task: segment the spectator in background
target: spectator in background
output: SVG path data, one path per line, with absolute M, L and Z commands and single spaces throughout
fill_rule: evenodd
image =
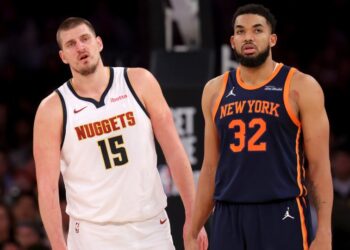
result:
M 333 242 L 334 250 L 350 250 L 350 142 L 345 142 L 335 147 L 332 156 L 333 175 L 334 191 L 333 223 Z
M 14 241 L 6 241 L 3 245 L 1 249 L 4 250 L 22 250 L 24 249 L 20 247 L 19 243 L 18 243 Z
M 14 239 L 13 230 L 13 222 L 12 215 L 8 206 L 1 202 L 0 203 L 0 249 L 2 249 L 2 248 L 6 242 L 15 240 Z
M 37 200 L 34 194 L 30 193 L 22 193 L 15 197 L 12 207 L 13 207 L 13 211 L 14 219 L 16 224 L 25 222 L 32 223 L 37 224 L 35 225 L 40 225 L 40 218 L 37 204 Z
M 9 204 L 12 200 L 12 196 L 18 193 L 18 187 L 17 189 L 14 173 L 14 171 L 10 162 L 8 152 L 6 149 L 2 148 L 0 150 L 0 197 L 1 199 Z
M 40 231 L 40 229 L 34 223 L 30 222 L 21 222 L 16 225 L 15 230 L 15 237 L 21 248 L 25 250 L 43 250 L 48 249 L 44 244 L 41 238 Z

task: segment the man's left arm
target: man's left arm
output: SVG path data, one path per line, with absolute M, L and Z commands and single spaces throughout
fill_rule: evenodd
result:
M 131 82 L 134 82 L 133 87 L 145 106 L 147 111 L 149 114 L 155 136 L 161 147 L 167 163 L 170 169 L 171 174 L 178 189 L 184 206 L 186 216 L 183 235 L 188 234 L 195 194 L 195 188 L 192 170 L 189 160 L 178 134 L 173 120 L 172 113 L 164 97 L 158 82 L 151 73 L 144 69 L 138 68 L 140 69 L 129 69 L 129 75 Z M 207 249 L 207 237 L 204 229 L 202 229 L 199 238 L 199 243 L 202 247 L 199 249 Z
M 324 103 L 324 95 L 321 87 L 315 79 L 308 75 L 303 74 L 299 72 L 295 80 L 300 81 L 300 91 L 296 91 L 299 95 L 297 101 L 300 113 L 301 123 L 303 134 L 305 151 L 309 166 L 308 173 L 309 188 L 312 196 L 313 202 L 317 212 L 317 229 L 315 237 L 310 249 L 331 249 L 332 234 L 331 231 L 331 217 L 333 202 L 333 187 L 331 173 L 329 145 L 329 140 L 330 132 L 329 123 Z

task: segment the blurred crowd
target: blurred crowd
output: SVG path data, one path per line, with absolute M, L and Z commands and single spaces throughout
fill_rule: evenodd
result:
M 67 1 L 42 3 L 41 10 L 34 8 L 31 2 L 0 0 L 0 81 L 1 85 L 0 98 L 0 249 L 12 250 L 21 249 L 49 249 L 38 211 L 36 192 L 35 166 L 32 155 L 32 126 L 36 108 L 40 100 L 69 78 L 69 71 L 59 58 L 55 37 L 56 30 L 60 22 L 68 16 L 83 16 L 93 23 L 104 42 L 103 58 L 107 65 L 116 65 L 149 67 L 150 42 L 149 35 L 147 1 L 138 0 L 128 1 L 107 1 L 85 2 L 84 6 L 72 5 Z M 289 65 L 295 66 L 301 70 L 314 76 L 320 83 L 325 92 L 326 105 L 331 125 L 331 155 L 335 197 L 333 218 L 334 240 L 334 249 L 350 249 L 350 150 L 349 125 L 345 122 L 350 94 L 350 31 L 347 25 L 347 21 L 350 3 L 344 0 L 334 0 L 325 5 L 319 5 L 316 11 L 313 5 L 307 6 L 299 0 L 279 3 L 271 1 L 256 1 L 267 5 L 278 18 L 277 31 L 279 40 L 274 52 L 275 59 Z M 248 1 L 212 0 L 212 7 L 215 43 L 216 49 L 228 43 L 231 32 L 231 17 L 234 10 L 238 5 Z M 64 213 L 65 201 L 64 192 L 60 192 L 65 231 L 68 227 L 68 216 Z M 42 8 L 49 11 L 41 12 Z

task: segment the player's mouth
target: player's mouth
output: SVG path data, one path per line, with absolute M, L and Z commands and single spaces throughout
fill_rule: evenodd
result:
M 255 54 L 257 50 L 255 46 L 252 44 L 246 44 L 242 46 L 242 51 L 244 55 L 251 55 Z
M 90 56 L 86 53 L 83 54 L 79 56 L 79 60 L 82 61 L 88 58 Z

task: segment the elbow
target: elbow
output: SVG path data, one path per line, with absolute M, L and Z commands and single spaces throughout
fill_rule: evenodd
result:
M 165 110 L 160 116 L 158 116 L 155 118 L 156 122 L 153 122 L 154 126 L 156 126 L 155 129 L 158 128 L 168 128 L 174 125 L 174 122 L 172 113 L 170 109 Z

